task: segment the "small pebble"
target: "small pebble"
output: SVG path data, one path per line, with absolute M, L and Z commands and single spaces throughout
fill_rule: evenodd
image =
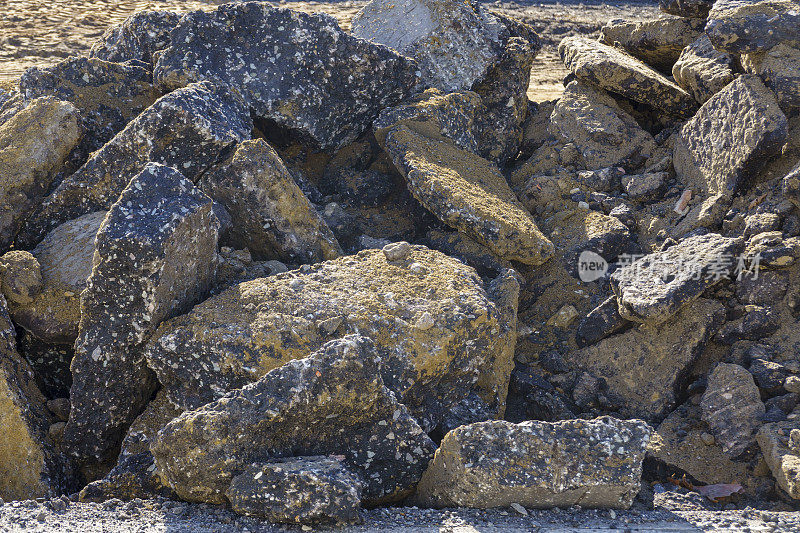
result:
M 705 445 L 710 446 L 714 444 L 715 440 L 714 436 L 706 432 L 703 432 L 700 437 L 702 441 Z

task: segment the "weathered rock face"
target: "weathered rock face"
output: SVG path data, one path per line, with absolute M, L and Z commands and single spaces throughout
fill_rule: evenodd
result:
M 79 111 L 86 132 L 83 145 L 87 151 L 97 150 L 124 128 L 126 124 L 154 102 L 160 95 L 152 85 L 152 77 L 148 69 L 140 63 L 119 64 L 101 60 L 75 57 L 68 59 L 48 68 L 29 68 L 20 79 L 20 91 L 26 102 L 40 97 L 51 96 L 72 103 Z
M 225 207 L 232 218 L 232 227 L 229 233 L 230 244 L 237 248 L 247 248 L 258 258 L 277 259 L 294 263 L 303 262 L 314 262 L 334 258 L 341 254 L 341 249 L 331 231 L 299 188 L 275 150 L 262 139 L 242 142 L 229 157 L 205 173 L 198 185 L 206 193 Z
M 31 252 L 40 265 L 41 279 L 41 289 L 29 302 L 21 303 L 11 302 L 9 310 L 14 321 L 39 339 L 47 343 L 72 344 L 77 336 L 80 314 L 80 295 L 86 286 L 87 279 L 91 273 L 95 237 L 106 215 L 105 210 L 88 214 L 58 226 Z
M 419 84 L 421 88 L 435 88 L 448 92 L 470 89 L 474 83 L 482 79 L 503 52 L 504 40 L 509 36 L 505 26 L 495 17 L 480 6 L 452 0 L 441 1 L 429 0 L 405 0 L 398 2 L 383 0 L 372 0 L 352 20 L 352 35 L 386 46 L 415 59 L 421 73 Z
M 199 409 L 185 413 L 162 429 L 151 447 L 161 476 L 183 499 L 222 504 L 233 480 L 256 462 L 267 462 L 275 458 L 314 455 L 343 455 L 346 467 L 364 481 L 363 498 L 368 502 L 385 501 L 401 498 L 413 490 L 435 449 L 434 444 L 383 382 L 381 365 L 392 364 L 380 358 L 372 341 L 359 336 L 350 336 L 327 343 L 310 357 L 292 361 L 268 373 L 259 380 Z
M 495 165 L 446 141 L 428 138 L 400 124 L 386 135 L 385 148 L 399 171 L 403 174 L 414 197 L 443 222 L 471 236 L 505 259 L 536 265 L 547 261 L 553 254 L 553 245 L 538 229 L 533 219 L 512 192 L 503 176 Z
M 684 384 L 689 370 L 710 338 L 724 319 L 724 307 L 716 301 L 701 299 L 686 307 L 668 321 L 657 327 L 643 325 L 620 334 L 606 338 L 593 345 L 567 354 L 567 360 L 573 367 L 605 380 L 613 401 L 619 404 L 620 412 L 627 416 L 654 420 L 664 416 L 675 406 L 677 392 Z
M 130 181 L 151 161 L 179 169 L 188 179 L 193 180 L 203 171 L 218 160 L 223 152 L 234 144 L 249 138 L 252 126 L 246 106 L 240 99 L 208 82 L 202 82 L 173 92 L 161 98 L 131 122 L 102 148 L 93 154 L 87 163 L 64 181 L 44 202 L 41 209 L 33 217 L 21 238 L 25 244 L 35 245 L 55 226 L 89 212 L 109 209 Z
M 720 220 L 740 182 L 748 175 L 758 169 L 765 159 L 779 154 L 787 136 L 787 121 L 773 94 L 757 76 L 742 75 L 704 103 L 698 113 L 681 128 L 675 142 L 673 156 L 673 163 L 679 180 L 696 192 L 702 203 L 692 206 L 701 226 Z
M 641 420 L 623 421 L 608 417 L 591 420 L 572 420 L 552 423 L 531 421 L 515 424 L 503 421 L 490 421 L 459 427 L 446 435 L 419 484 L 417 498 L 420 505 L 438 507 L 464 506 L 483 508 L 504 507 L 514 503 L 533 508 L 566 507 L 579 503 L 582 507 L 609 508 L 629 508 L 639 489 L 642 465 L 651 428 Z
M 779 487 L 794 499 L 800 499 L 800 454 L 796 448 L 792 449 L 791 436 L 800 430 L 800 425 L 795 421 L 788 421 L 766 424 L 762 426 L 757 435 L 757 439 L 765 461 L 769 467 Z
M 4 296 L 13 304 L 22 305 L 31 303 L 36 296 L 42 291 L 42 285 L 41 266 L 35 257 L 27 251 L 12 250 L 0 257 L 0 287 Z
M 692 94 L 696 101 L 702 104 L 715 94 L 721 90 L 734 79 L 733 66 L 733 59 L 730 54 L 716 50 L 706 34 L 702 34 L 693 42 L 684 48 L 671 70 L 676 83 Z
M 166 11 L 142 11 L 134 14 L 120 24 L 109 28 L 103 35 L 99 41 L 92 46 L 89 55 L 103 60 L 122 63 L 131 60 L 138 60 L 149 64 L 153 63 L 153 54 L 168 47 L 171 42 L 170 33 L 178 24 L 180 18 L 178 14 Z
M 646 160 L 655 149 L 655 143 L 651 135 L 642 129 L 632 117 L 619 107 L 612 97 L 603 91 L 576 80 L 568 84 L 561 98 L 556 104 L 548 128 L 551 134 L 565 142 L 573 142 L 579 151 L 587 167 L 592 169 L 624 165 L 636 166 Z
M 739 0 L 717 0 L 708 15 L 706 31 L 716 49 L 735 54 L 765 51 L 779 44 L 794 46 L 800 45 L 800 14 L 795 0 L 768 0 L 743 2 Z
M 761 54 L 745 54 L 740 57 L 744 68 L 747 72 L 758 74 L 775 94 L 778 102 L 784 112 L 788 114 L 800 108 L 800 48 L 780 44 Z
M 709 287 L 728 277 L 736 266 L 736 256 L 743 250 L 744 242 L 740 239 L 723 237 L 718 234 L 711 233 L 688 238 L 664 251 L 649 254 L 618 270 L 611 277 L 611 283 L 618 300 L 620 315 L 628 320 L 656 325 L 662 323 L 684 306 L 698 298 Z
M 678 16 L 705 19 L 710 9 L 714 3 L 714 0 L 659 0 L 659 6 L 661 11 Z
M 290 360 L 305 357 L 328 341 L 353 332 L 373 338 L 384 361 L 384 377 L 387 386 L 412 410 L 426 430 L 435 427 L 448 409 L 466 397 L 493 357 L 496 369 L 504 352 L 509 319 L 490 298 L 473 269 L 438 252 L 404 243 L 392 251 L 370 250 L 274 276 L 242 283 L 196 306 L 190 313 L 164 323 L 154 335 L 146 350 L 147 359 L 173 404 L 186 408 L 197 408 L 230 390 L 246 385 Z M 487 399 L 496 397 L 497 391 L 483 391 Z M 502 383 L 503 376 L 492 376 Z
M 661 71 L 669 72 L 684 48 L 688 46 L 700 36 L 705 26 L 705 20 L 696 18 L 665 17 L 653 20 L 637 22 L 627 21 L 618 19 L 612 20 L 601 29 L 600 42 L 613 46 L 617 43 L 633 56 Z
M 700 403 L 703 410 L 702 419 L 708 423 L 713 434 L 725 453 L 733 457 L 740 455 L 749 446 L 754 443 L 755 432 L 761 424 L 760 417 L 764 415 L 765 408 L 756 385 L 751 374 L 743 367 L 733 364 L 719 363 L 709 375 L 707 388 Z
M 617 332 L 630 323 L 619 314 L 617 300 L 615 296 L 611 296 L 591 311 L 581 320 L 576 331 L 576 343 L 578 347 L 584 347 L 595 343 Z
M 559 44 L 559 53 L 566 67 L 574 73 L 579 79 L 603 89 L 623 96 L 637 102 L 648 105 L 678 117 L 690 117 L 697 108 L 696 102 L 686 91 L 637 59 L 614 47 L 583 37 L 567 37 Z
M 172 45 L 163 51 L 156 62 L 154 78 L 163 87 L 173 89 L 198 80 L 217 80 L 241 93 L 256 116 L 263 118 L 300 133 L 324 148 L 338 148 L 354 141 L 370 124 L 382 109 L 401 101 L 416 83 L 415 63 L 391 50 L 353 37 L 340 30 L 334 18 L 324 14 L 310 14 L 275 8 L 260 2 L 237 2 L 223 5 L 211 13 L 196 11 L 184 16 L 172 34 Z M 271 46 L 252 46 L 265 41 Z
M 105 453 L 118 443 L 120 435 L 140 412 L 152 391 L 152 377 L 138 348 L 161 321 L 187 309 L 209 290 L 214 275 L 218 222 L 212 211 L 212 200 L 174 169 L 150 162 L 129 184 L 112 207 L 97 234 L 93 269 L 81 298 L 81 317 L 75 357 L 72 364 L 73 384 L 70 394 L 72 409 L 64 436 L 64 447 L 77 457 L 103 459 Z
M 54 177 L 69 154 L 77 146 L 82 134 L 78 110 L 71 104 L 51 98 L 43 98 L 32 102 L 0 127 L 0 205 L 0 252 L 6 252 L 25 221 L 47 193 Z
M 359 477 L 352 475 L 337 459 L 326 457 L 302 457 L 253 464 L 233 479 L 226 493 L 233 509 L 237 513 L 261 517 L 275 523 L 327 525 L 342 525 L 360 522 L 359 511 L 362 485 Z

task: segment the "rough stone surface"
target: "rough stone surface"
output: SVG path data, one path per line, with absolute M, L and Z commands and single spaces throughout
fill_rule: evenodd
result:
M 714 0 L 659 0 L 659 6 L 662 12 L 683 17 L 687 17 L 703 19 L 707 17 L 709 11 L 714 3 Z
M 272 147 L 262 139 L 242 142 L 229 157 L 205 173 L 198 184 L 199 188 L 224 206 L 232 218 L 232 227 L 228 234 L 228 240 L 231 246 L 238 248 L 248 248 L 258 259 L 276 259 L 293 263 L 314 262 L 335 258 L 341 254 L 341 249 L 333 234 L 297 185 L 281 159 Z
M 295 458 L 253 464 L 233 479 L 226 493 L 233 509 L 237 513 L 261 517 L 275 523 L 318 525 L 341 525 L 360 522 L 359 512 L 362 484 L 358 477 L 353 475 L 336 459 L 320 456 Z
M 787 114 L 800 108 L 800 48 L 779 44 L 766 52 L 758 54 L 743 54 L 741 60 L 745 71 L 759 75 L 770 89 L 775 93 L 778 103 Z
M 132 60 L 138 60 L 152 65 L 155 52 L 162 50 L 168 47 L 171 42 L 170 33 L 177 25 L 181 17 L 178 14 L 166 11 L 141 11 L 132 15 L 123 22 L 108 29 L 99 40 L 92 46 L 89 55 L 106 61 L 121 62 Z
M 652 429 L 641 420 L 621 421 L 608 416 L 591 420 L 573 420 L 558 422 L 529 421 L 518 424 L 502 421 L 490 421 L 459 427 L 446 435 L 419 484 L 417 498 L 420 505 L 438 507 L 466 506 L 482 508 L 503 507 L 513 504 L 535 508 L 568 507 L 579 503 L 582 507 L 607 508 L 628 508 L 638 492 L 645 449 Z
M 797 449 L 791 450 L 790 435 L 800 429 L 800 425 L 796 420 L 766 424 L 761 427 L 756 437 L 765 460 L 771 471 L 779 487 L 794 499 L 800 499 L 800 455 Z
M 732 0 L 717 0 L 708 15 L 706 31 L 716 49 L 735 54 L 765 51 L 779 44 L 794 46 L 800 45 L 800 13 L 796 0 L 770 0 L 754 1 Z
M 435 445 L 383 382 L 381 365 L 392 364 L 380 358 L 371 340 L 358 336 L 349 336 L 328 343 L 307 358 L 291 361 L 273 370 L 255 382 L 199 409 L 185 413 L 162 429 L 151 447 L 161 476 L 185 500 L 222 503 L 233 479 L 244 472 L 255 462 L 264 462 L 283 457 L 317 455 L 342 455 L 345 466 L 364 481 L 363 496 L 368 502 L 396 500 L 405 496 L 413 489 L 434 452 Z
M 420 246 L 410 246 L 407 255 L 390 261 L 382 250 L 370 250 L 274 276 L 242 283 L 196 306 L 191 313 L 164 323 L 154 335 L 146 351 L 149 366 L 154 369 L 171 402 L 184 408 L 197 408 L 230 390 L 244 386 L 290 360 L 306 356 L 330 340 L 353 332 L 373 338 L 387 363 L 384 367 L 386 385 L 413 411 L 427 431 L 435 427 L 449 408 L 467 396 L 482 373 L 497 367 L 507 349 L 506 331 L 512 319 L 493 301 L 472 268 L 442 254 Z M 482 391 L 487 401 L 496 398 L 497 390 Z M 502 383 L 504 376 L 491 374 Z
M 100 459 L 119 442 L 122 433 L 139 413 L 152 392 L 152 379 L 139 348 L 161 321 L 184 311 L 207 292 L 214 275 L 219 223 L 212 212 L 212 200 L 174 169 L 150 162 L 129 184 L 112 207 L 97 234 L 92 272 L 81 298 L 81 317 L 75 355 L 72 365 L 73 385 L 70 393 L 72 409 L 64 437 L 64 447 L 77 457 Z
M 702 104 L 734 80 L 733 59 L 730 54 L 716 50 L 706 34 L 702 34 L 698 39 L 686 47 L 682 52 L 672 68 L 672 74 L 676 83 L 692 94 L 696 101 Z
M 37 260 L 30 252 L 13 249 L 0 257 L 0 289 L 7 300 L 13 305 L 21 305 L 30 304 L 33 300 L 42 290 L 42 284 L 41 266 Z
M 546 261 L 553 255 L 553 245 L 538 229 L 535 222 L 510 189 L 505 179 L 494 164 L 473 154 L 460 149 L 450 142 L 425 137 L 400 124 L 386 136 L 385 147 L 398 169 L 403 174 L 414 197 L 443 222 L 469 235 L 485 245 L 501 258 L 536 265 Z
M 665 416 L 674 406 L 680 390 L 685 384 L 689 371 L 710 338 L 724 319 L 723 306 L 716 301 L 701 299 L 683 309 L 671 319 L 657 327 L 642 325 L 623 333 L 606 338 L 595 344 L 568 354 L 567 359 L 572 366 L 606 381 L 612 400 L 619 404 L 620 412 L 627 416 L 655 420 Z
M 20 111 L 0 127 L 0 252 L 5 252 L 11 244 L 25 221 L 47 193 L 54 177 L 72 150 L 77 146 L 82 134 L 78 110 L 71 104 L 52 98 L 33 100 L 25 109 Z
M 642 129 L 632 117 L 619 107 L 612 97 L 603 91 L 576 80 L 569 83 L 562 96 L 556 104 L 548 126 L 550 133 L 562 141 L 574 143 L 581 155 L 587 167 L 592 169 L 624 165 L 636 166 L 646 160 L 656 148 L 655 143 L 651 135 Z
M 721 281 L 734 271 L 737 256 L 742 250 L 744 243 L 741 239 L 723 237 L 718 234 L 711 233 L 688 238 L 664 251 L 649 254 L 618 270 L 611 277 L 611 283 L 618 300 L 620 315 L 628 320 L 656 324 L 662 323 L 684 306 L 698 298 L 709 287 Z
M 183 17 L 171 35 L 172 43 L 157 59 L 153 77 L 163 88 L 176 89 L 194 81 L 216 79 L 240 92 L 256 115 L 303 134 L 324 148 L 339 148 L 355 140 L 370 124 L 382 109 L 399 102 L 416 83 L 415 63 L 385 47 L 372 44 L 343 32 L 333 18 L 325 14 L 310 14 L 277 8 L 261 2 L 236 2 L 222 5 L 214 12 L 195 11 Z M 269 42 L 270 46 L 252 46 L 259 42 Z
M 615 296 L 611 296 L 587 314 L 580 322 L 576 331 L 576 343 L 579 347 L 583 347 L 591 345 L 617 332 L 625 327 L 629 322 L 619 314 L 617 299 Z
M 606 44 L 620 46 L 632 55 L 654 68 L 665 72 L 669 72 L 684 48 L 688 46 L 700 36 L 704 29 L 705 21 L 701 19 L 674 17 L 665 17 L 657 19 L 637 22 L 618 19 L 612 20 L 601 29 L 600 41 Z
M 765 412 L 765 407 L 761 400 L 758 388 L 755 384 L 752 375 L 744 368 L 735 364 L 719 363 L 708 376 L 708 385 L 700 404 L 703 410 L 702 419 L 709 424 L 712 433 L 724 452 L 733 457 L 740 455 L 754 442 L 756 431 L 761 424 L 760 418 Z
M 695 112 L 697 105 L 689 93 L 642 62 L 619 49 L 584 37 L 568 37 L 561 41 L 558 49 L 563 62 L 579 79 L 608 91 L 618 94 L 637 102 L 642 103 L 676 116 L 688 118 Z
M 62 182 L 33 217 L 24 233 L 24 244 L 35 245 L 55 226 L 89 212 L 109 209 L 132 178 L 138 174 L 151 161 L 175 168 L 192 181 L 203 171 L 218 160 L 223 152 L 236 143 L 249 138 L 252 126 L 247 109 L 240 99 L 208 82 L 202 82 L 173 92 L 156 101 L 99 150 L 77 171 Z

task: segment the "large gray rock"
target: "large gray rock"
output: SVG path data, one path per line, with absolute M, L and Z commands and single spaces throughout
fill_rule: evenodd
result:
M 92 47 L 88 56 L 119 63 L 131 60 L 138 60 L 152 65 L 154 53 L 168 47 L 171 42 L 170 33 L 177 25 L 181 18 L 178 14 L 166 11 L 141 11 L 132 15 L 120 24 L 110 27 Z
M 63 447 L 81 459 L 94 458 L 101 459 L 118 444 L 122 434 L 141 411 L 152 393 L 154 383 L 151 372 L 146 368 L 140 346 L 161 321 L 184 311 L 204 295 L 209 288 L 214 275 L 219 222 L 212 212 L 212 200 L 174 169 L 150 162 L 129 184 L 112 207 L 97 234 L 93 268 L 81 300 L 81 315 L 75 356 L 72 363 L 73 383 L 70 394 L 72 409 L 64 434 Z
M 198 184 L 199 188 L 225 207 L 232 218 L 232 228 L 228 233 L 230 244 L 238 249 L 248 248 L 258 259 L 277 259 L 291 263 L 314 262 L 335 258 L 341 254 L 341 249 L 332 232 L 297 185 L 281 159 L 272 147 L 262 139 L 242 142 L 229 157 L 205 173 Z
M 655 252 L 637 259 L 630 264 L 614 272 L 611 277 L 611 285 L 618 299 L 620 315 L 628 320 L 656 325 L 662 323 L 684 306 L 700 297 L 707 288 L 727 278 L 734 271 L 738 254 L 743 250 L 744 242 L 740 239 L 723 237 L 718 234 L 711 233 L 688 238 L 664 251 Z
M 603 89 L 679 117 L 688 118 L 695 112 L 698 106 L 689 93 L 642 62 L 619 49 L 585 37 L 568 37 L 561 41 L 558 50 L 564 64 L 577 78 Z
M 621 19 L 613 19 L 601 28 L 600 42 L 614 46 L 620 46 L 633 56 L 660 71 L 669 72 L 683 49 L 697 39 L 702 33 L 706 22 L 701 19 L 674 17 L 665 17 L 657 19 L 644 21 L 629 21 Z
M 692 94 L 696 101 L 702 104 L 715 94 L 721 90 L 734 79 L 733 64 L 733 59 L 730 54 L 716 50 L 706 34 L 703 34 L 693 42 L 684 48 L 671 70 L 676 83 Z
M 699 225 L 705 226 L 721 221 L 733 195 L 745 177 L 756 171 L 765 160 L 780 153 L 787 136 L 787 120 L 780 108 L 774 95 L 756 75 L 742 75 L 705 102 L 697 114 L 680 129 L 674 145 L 673 162 L 678 179 L 694 191 L 694 197 L 700 199 L 700 204 L 691 205 L 690 217 L 697 219 Z
M 800 108 L 800 47 L 794 47 L 783 44 L 779 44 L 766 52 L 753 54 L 742 54 L 741 59 L 742 65 L 747 72 L 758 74 L 775 94 L 778 102 L 786 114 L 793 113 Z
M 191 181 L 215 162 L 231 146 L 250 137 L 252 126 L 247 108 L 241 99 L 209 82 L 202 82 L 173 92 L 161 98 L 143 112 L 90 158 L 79 170 L 64 180 L 44 202 L 41 209 L 33 215 L 21 237 L 25 244 L 33 246 L 57 225 L 90 212 L 109 209 L 132 178 L 138 174 L 151 161 L 179 169 Z
M 715 0 L 659 0 L 659 6 L 662 11 L 676 16 L 705 19 Z
M 339 148 L 355 140 L 370 124 L 382 109 L 401 101 L 416 83 L 415 63 L 385 47 L 372 44 L 343 32 L 333 18 L 325 14 L 310 14 L 276 8 L 261 2 L 237 2 L 223 5 L 213 12 L 195 11 L 184 16 L 171 35 L 173 43 L 158 56 L 154 72 L 155 81 L 167 90 L 182 87 L 194 81 L 214 79 L 240 92 L 256 116 L 298 132 L 324 148 Z M 268 43 L 264 46 L 254 46 L 254 43 Z
M 369 502 L 391 501 L 401 498 L 413 490 L 435 450 L 435 445 L 414 420 L 406 407 L 398 402 L 381 377 L 383 366 L 391 363 L 380 358 L 371 340 L 358 336 L 348 336 L 328 343 L 306 358 L 291 361 L 263 376 L 260 380 L 193 411 L 186 412 L 162 429 L 151 447 L 161 476 L 184 500 L 224 503 L 232 482 L 255 462 L 267 462 L 275 458 L 314 455 L 342 455 L 347 468 L 363 480 L 363 499 Z
M 592 508 L 629 508 L 639 490 L 645 451 L 652 429 L 641 420 L 618 420 L 608 416 L 591 420 L 572 420 L 557 422 L 528 421 L 518 424 L 502 421 L 491 421 L 462 426 L 446 434 L 418 487 L 417 500 L 422 506 L 445 507 L 463 506 L 480 508 L 505 507 L 513 503 L 532 508 L 567 507 L 577 504 Z
M 757 439 L 765 461 L 769 467 L 779 487 L 794 499 L 800 499 L 800 450 L 797 446 L 800 435 L 800 424 L 794 419 L 789 421 L 765 424 L 758 432 Z
M 800 45 L 800 11 L 796 0 L 717 0 L 708 14 L 706 32 L 716 49 L 736 54 L 766 51 L 779 44 L 794 46 Z

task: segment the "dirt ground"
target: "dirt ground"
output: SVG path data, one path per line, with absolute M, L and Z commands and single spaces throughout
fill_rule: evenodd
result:
M 0 87 L 13 85 L 18 77 L 29 67 L 51 65 L 69 56 L 85 54 L 108 27 L 122 21 L 134 12 L 147 9 L 173 10 L 180 13 L 198 9 L 212 9 L 225 0 L 0 0 Z M 533 66 L 529 96 L 534 102 L 557 98 L 562 89 L 561 81 L 566 73 L 558 57 L 556 48 L 562 37 L 578 34 L 596 34 L 604 23 L 613 18 L 639 20 L 658 17 L 657 2 L 644 0 L 602 2 L 595 0 L 580 2 L 559 2 L 546 0 L 539 2 L 493 2 L 488 6 L 524 20 L 536 28 L 543 40 L 544 46 Z M 270 2 L 277 5 L 310 12 L 325 12 L 336 17 L 345 31 L 349 29 L 351 19 L 366 2 L 349 0 L 341 2 Z

